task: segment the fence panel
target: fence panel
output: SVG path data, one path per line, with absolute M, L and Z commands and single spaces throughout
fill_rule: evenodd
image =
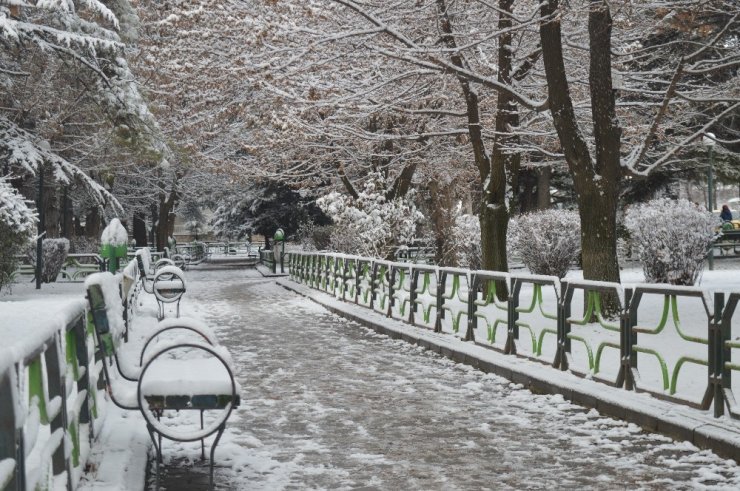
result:
M 467 336 L 477 343 L 503 352 L 506 347 L 509 330 L 511 294 L 511 277 L 505 273 L 494 273 L 487 271 L 474 271 L 473 276 L 470 300 L 470 334 Z M 507 299 L 503 300 L 498 298 L 504 289 Z
M 711 403 L 709 376 L 709 333 L 713 318 L 713 301 L 707 297 L 701 289 L 686 287 L 669 287 L 661 285 L 637 285 L 634 290 L 629 309 L 631 333 L 631 370 L 636 390 L 648 392 L 658 397 L 708 410 Z
M 565 362 L 562 366 L 581 376 L 592 377 L 613 385 L 623 386 L 627 368 L 622 361 L 627 353 L 628 347 L 624 332 L 628 330 L 624 322 L 626 311 L 625 292 L 620 284 L 601 282 L 568 280 L 562 282 L 563 298 L 562 303 L 563 327 L 561 338 L 566 337 L 561 343 L 561 352 Z M 613 312 L 605 312 L 605 302 L 617 302 Z
M 734 395 L 740 383 L 733 379 L 733 372 L 740 370 L 732 355 L 740 348 L 740 328 L 732 325 L 740 293 L 730 293 L 725 304 L 724 293 L 715 293 L 713 298 L 702 289 L 661 285 L 641 285 L 624 289 L 621 284 L 578 280 L 560 280 L 555 277 L 468 270 L 391 262 L 353 256 L 329 255 L 334 259 L 321 261 L 318 254 L 295 253 L 290 266 L 299 269 L 291 275 L 312 287 L 420 327 L 430 328 L 509 354 L 517 354 L 609 385 L 647 392 L 666 400 L 703 409 L 714 407 L 715 416 L 721 416 L 727 407 L 732 417 L 740 417 Z M 322 267 L 334 277 L 322 281 Z M 507 290 L 508 296 L 502 300 L 502 288 Z

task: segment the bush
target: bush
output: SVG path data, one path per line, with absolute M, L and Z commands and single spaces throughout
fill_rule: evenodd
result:
M 17 255 L 22 254 L 29 241 L 33 237 L 36 220 L 36 215 L 27 206 L 25 201 L 7 181 L 4 177 L 0 177 L 0 291 L 12 281 L 17 267 Z
M 643 204 L 632 206 L 626 213 L 625 224 L 631 235 L 633 245 L 642 264 L 646 282 L 652 283 L 667 283 L 677 285 L 694 285 L 703 269 L 704 261 L 708 250 L 717 233 L 719 222 L 713 214 L 686 200 L 676 200 L 661 198 Z
M 331 235 L 334 227 L 330 225 L 319 225 L 309 220 L 300 223 L 296 234 L 298 243 L 300 244 L 302 250 L 306 251 L 327 250 L 331 245 Z
M 460 214 L 458 210 L 455 214 L 454 220 L 447 246 L 454 258 L 454 263 L 460 267 L 476 270 L 482 268 L 482 252 L 481 243 L 480 220 L 476 215 Z
M 46 283 L 55 282 L 60 272 L 69 252 L 69 240 L 65 238 L 56 238 L 54 239 L 44 239 L 42 243 L 42 249 L 43 261 L 41 277 L 42 282 Z M 34 243 L 28 251 L 28 256 L 31 263 L 35 269 L 36 263 L 36 246 Z
M 368 179 L 362 192 L 358 193 L 357 199 L 339 193 L 333 192 L 318 199 L 317 204 L 322 211 L 332 219 L 335 225 L 332 230 L 331 239 L 331 247 L 340 252 L 365 256 L 385 258 L 392 256 L 397 246 L 410 243 L 414 236 L 417 224 L 423 217 L 413 202 L 414 194 L 413 190 L 401 197 L 386 201 L 385 194 L 388 184 L 383 176 L 374 173 Z
M 89 253 L 98 254 L 100 251 L 100 243 L 99 239 L 92 237 L 82 236 L 78 236 L 70 239 L 70 253 Z
M 534 212 L 518 216 L 511 221 L 508 230 L 507 241 L 509 249 L 520 256 L 525 266 L 534 274 L 549 275 L 556 276 L 560 278 L 564 277 L 580 253 L 580 220 L 577 212 L 568 210 L 551 210 Z

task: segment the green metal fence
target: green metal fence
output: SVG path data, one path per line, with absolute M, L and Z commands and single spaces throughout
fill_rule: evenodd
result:
M 649 393 L 659 398 L 713 412 L 718 417 L 728 411 L 732 417 L 740 417 L 732 386 L 732 374 L 740 369 L 740 363 L 733 362 L 732 353 L 740 349 L 740 327 L 732 325 L 740 293 L 708 292 L 701 289 L 663 285 L 636 285 L 628 288 L 620 284 L 531 275 L 457 269 L 388 261 L 341 254 L 292 252 L 289 259 L 290 278 L 348 302 L 352 302 L 419 327 L 447 333 L 505 354 L 528 358 L 612 386 Z M 610 313 L 605 312 L 607 301 L 611 307 Z

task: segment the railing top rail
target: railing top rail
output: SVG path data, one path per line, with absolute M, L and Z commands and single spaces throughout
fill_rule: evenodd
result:
M 625 288 L 625 285 L 618 283 L 591 280 L 579 279 L 566 279 L 561 281 L 562 284 L 567 284 L 569 288 L 574 288 L 586 290 L 605 292 L 616 292 L 622 295 Z
M 441 273 L 451 274 L 458 275 L 463 275 L 469 278 L 473 272 L 473 271 L 467 269 L 452 267 L 441 267 L 437 269 Z
M 512 276 L 508 273 L 504 272 L 500 272 L 485 270 L 475 270 L 471 272 L 474 279 L 491 280 L 500 280 L 509 281 Z
M 42 301 L 27 301 L 13 302 L 16 312 L 6 312 L 4 316 L 4 323 L 0 330 L 0 337 L 5 345 L 4 349 L 0 354 L 0 374 L 8 366 L 20 362 L 26 365 L 47 349 L 54 341 L 55 336 L 59 333 L 72 329 L 77 320 L 85 313 L 85 299 L 78 299 L 66 299 L 66 304 L 58 308 Z M 29 322 L 26 314 L 31 311 L 43 313 L 33 322 Z M 20 326 L 24 326 L 22 330 L 14 329 Z M 21 324 L 20 318 L 26 319 Z M 22 336 L 18 336 L 19 331 L 22 331 Z
M 510 273 L 511 278 L 525 283 L 533 283 L 543 285 L 552 285 L 559 289 L 561 282 L 559 278 L 555 276 L 543 275 L 539 275 L 524 273 Z
M 647 283 L 643 284 L 637 283 L 631 286 L 636 292 L 666 294 L 682 296 L 689 296 L 700 297 L 705 295 L 706 291 L 700 287 L 660 284 L 649 284 Z

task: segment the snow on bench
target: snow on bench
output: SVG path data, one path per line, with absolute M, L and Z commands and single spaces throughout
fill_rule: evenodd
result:
M 201 441 L 204 450 L 204 440 L 208 435 L 217 434 L 211 449 L 211 486 L 213 481 L 213 458 L 216 446 L 234 407 L 240 404 L 240 387 L 235 379 L 231 358 L 227 350 L 219 345 L 212 331 L 199 320 L 181 318 L 164 320 L 142 338 L 144 344 L 125 343 L 120 333 L 123 324 L 121 302 L 118 292 L 119 278 L 108 273 L 99 273 L 88 278 L 86 287 L 99 348 L 103 352 L 102 365 L 108 391 L 113 402 L 124 409 L 139 409 L 147 422 L 147 429 L 157 452 L 157 476 L 161 457 L 161 445 L 157 442 L 163 437 L 177 441 Z M 173 428 L 159 422 L 163 411 L 193 410 L 200 411 L 219 410 L 221 414 L 204 427 L 201 415 L 201 429 L 186 431 L 180 427 Z M 158 275 L 164 276 L 164 286 L 185 290 L 185 281 L 181 270 L 173 266 L 165 266 L 155 276 L 153 292 L 157 293 Z M 197 334 L 203 340 L 159 340 L 160 336 L 175 331 Z M 119 351 L 139 350 L 139 366 L 121 366 L 125 357 L 119 357 Z

